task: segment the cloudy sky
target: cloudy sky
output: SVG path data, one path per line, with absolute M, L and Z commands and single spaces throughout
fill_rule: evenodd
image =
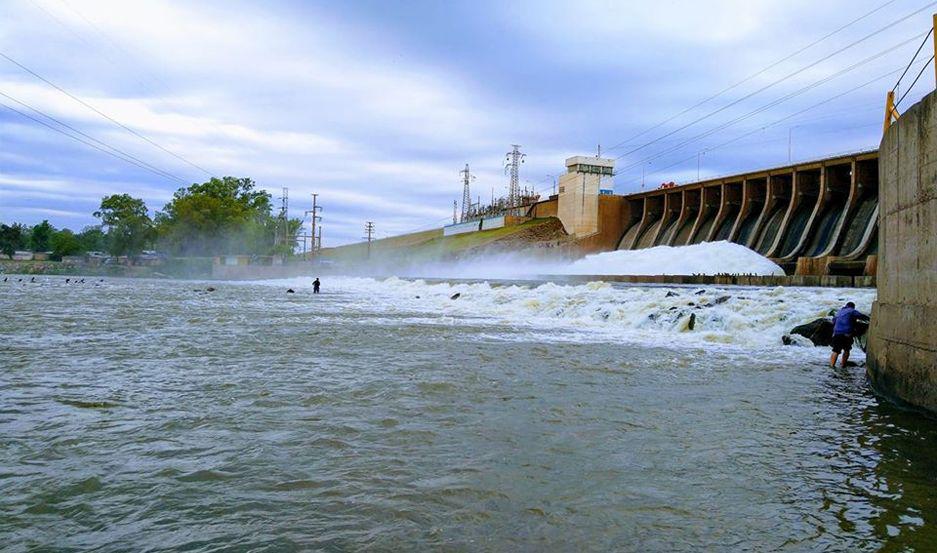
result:
M 626 193 L 664 181 L 690 181 L 706 177 L 786 163 L 788 158 L 807 159 L 878 146 L 884 98 L 923 40 L 937 2 L 861 0 L 590 1 L 391 1 L 327 2 L 0 0 L 0 221 L 50 222 L 76 229 L 95 222 L 91 215 L 103 195 L 124 192 L 144 198 L 152 211 L 160 209 L 178 187 L 217 175 L 250 176 L 277 198 L 288 186 L 291 216 L 302 218 L 314 192 L 320 193 L 325 246 L 360 240 L 365 221 L 374 221 L 379 237 L 444 224 L 462 190 L 458 172 L 469 162 L 474 173 L 473 195 L 504 194 L 503 154 L 516 142 L 529 155 L 520 175 L 527 185 L 548 193 L 567 156 L 596 152 L 618 158 L 615 191 Z M 934 71 L 928 67 L 899 110 L 934 88 Z M 933 52 L 929 40 L 901 86 L 906 88 Z M 132 156 L 133 164 L 109 154 Z

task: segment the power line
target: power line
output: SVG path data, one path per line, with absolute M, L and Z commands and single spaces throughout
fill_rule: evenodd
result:
M 924 33 L 920 33 L 901 43 L 897 44 L 824 78 L 814 82 L 741 116 L 737 117 L 714 128 L 696 135 L 676 145 L 627 166 L 622 169 L 628 169 L 659 158 L 667 154 L 677 150 L 688 144 L 725 129 L 739 122 L 754 116 L 821 85 L 885 55 L 894 50 L 919 38 Z
M 894 3 L 897 0 L 890 0 L 857 18 L 790 54 L 778 60 L 758 71 L 702 100 L 678 113 L 609 148 L 609 152 L 621 146 L 660 127 L 701 106 L 744 84 L 789 60 L 860 21 Z
M 927 61 L 908 88 L 896 103 L 894 107 L 896 108 L 913 88 L 916 83 L 923 73 L 925 69 L 929 66 L 930 62 L 934 60 L 936 56 L 932 55 Z
M 188 184 L 185 180 L 167 171 L 158 168 L 124 151 L 94 137 L 14 97 L 0 90 L 0 95 L 34 112 L 79 135 L 84 137 L 117 154 L 115 157 L 129 163 L 163 177 L 172 179 L 184 184 Z M 71 138 L 76 138 L 72 136 L 31 117 L 28 117 L 32 120 L 38 122 Z M 27 116 L 23 113 L 4 105 L 4 106 L 24 116 Z M 81 141 L 88 146 L 87 142 Z
M 826 104 L 863 88 L 892 75 L 899 71 L 895 70 L 881 75 L 843 92 L 800 110 L 771 123 L 735 137 L 732 139 L 705 149 L 702 151 L 709 152 L 724 147 L 758 132 L 760 132 L 803 114 L 804 113 Z M 694 154 L 669 165 L 659 169 L 651 174 L 658 174 L 665 170 L 695 158 L 697 154 Z M 837 129 L 840 131 L 849 129 Z M 923 66 L 926 68 L 927 64 Z
M 894 92 L 897 88 L 909 69 L 917 58 L 918 55 L 924 46 L 927 42 L 934 30 L 932 26 L 915 53 L 902 73 L 899 77 L 894 86 L 892 87 L 891 92 Z
M 662 140 L 728 109 L 803 72 L 808 70 L 865 41 L 903 22 L 937 4 L 937 2 L 931 2 L 923 7 L 888 24 L 841 48 L 809 64 L 731 102 L 696 119 L 626 152 L 615 158 L 620 159 L 635 152 L 654 144 Z
M 166 148 L 149 138 L 108 115 L 29 68 L 14 59 L 0 50 L 0 56 L 17 66 L 23 70 L 77 102 L 130 133 L 191 166 L 211 176 L 214 176 L 210 171 L 190 161 L 184 157 Z
M 68 133 L 28 114 L 10 106 L 0 101 L 0 106 L 4 107 L 24 117 L 66 136 L 118 159 L 125 161 L 146 170 L 153 171 L 145 166 L 99 146 L 95 144 Z M 180 179 L 180 182 L 184 183 L 186 182 Z M 164 177 L 167 175 L 158 175 Z

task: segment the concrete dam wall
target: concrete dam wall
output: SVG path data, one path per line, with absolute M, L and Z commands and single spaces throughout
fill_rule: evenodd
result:
M 881 143 L 880 196 L 881 253 L 878 265 L 878 296 L 873 308 L 867 371 L 873 387 L 881 394 L 937 413 L 937 325 L 932 318 L 937 308 L 937 134 L 937 93 L 933 92 L 901 115 L 886 133 Z
M 879 156 L 877 150 L 801 163 L 626 196 L 627 208 L 617 249 L 630 250 L 665 245 L 676 246 L 726 240 L 744 245 L 778 262 L 790 273 L 862 275 L 874 273 L 874 259 L 878 244 Z

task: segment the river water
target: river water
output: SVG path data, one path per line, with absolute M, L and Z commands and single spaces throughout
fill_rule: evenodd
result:
M 666 551 L 931 551 L 937 543 L 937 424 L 881 403 L 869 392 L 861 367 L 832 370 L 825 365 L 828 349 L 780 345 L 780 333 L 852 298 L 865 311 L 875 296 L 868 290 L 632 287 L 596 283 L 581 285 L 456 283 L 342 278 L 324 279 L 322 295 L 312 295 L 308 279 L 254 283 L 211 283 L 107 279 L 65 284 L 65 277 L 39 277 L 37 283 L 0 283 L 0 548 L 4 551 L 301 551 L 305 550 Z

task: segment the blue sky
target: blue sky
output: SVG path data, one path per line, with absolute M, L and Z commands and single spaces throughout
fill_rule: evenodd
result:
M 292 216 L 303 218 L 313 192 L 320 193 L 325 246 L 360 240 L 365 221 L 374 221 L 379 237 L 439 225 L 452 215 L 452 200 L 461 198 L 460 171 L 468 162 L 477 176 L 472 195 L 504 194 L 506 183 L 501 161 L 513 142 L 529 155 L 520 175 L 528 185 L 547 192 L 567 156 L 594 153 L 597 145 L 619 161 L 614 189 L 620 193 L 640 190 L 643 170 L 647 187 L 666 181 L 684 182 L 702 178 L 786 163 L 790 135 L 794 159 L 807 159 L 878 146 L 884 97 L 930 27 L 934 3 L 905 0 L 884 1 L 543 2 L 291 2 L 7 0 L 0 2 L 0 51 L 175 155 L 137 137 L 1 57 L 0 102 L 42 119 L 16 99 L 172 176 L 154 174 L 72 140 L 0 105 L 0 221 L 50 222 L 76 229 L 95 222 L 91 215 L 103 195 L 124 192 L 144 198 L 152 211 L 160 209 L 182 183 L 200 182 L 212 175 L 250 176 L 276 197 L 288 186 Z M 645 134 L 638 134 L 880 6 L 878 11 L 713 100 Z M 921 13 L 742 101 L 734 102 L 929 4 Z M 927 69 L 901 108 L 934 89 L 933 69 Z M 904 83 L 906 87 L 933 50 L 929 41 Z M 660 137 L 722 107 L 719 113 L 664 138 Z M 699 136 L 741 117 L 745 118 L 707 136 Z

